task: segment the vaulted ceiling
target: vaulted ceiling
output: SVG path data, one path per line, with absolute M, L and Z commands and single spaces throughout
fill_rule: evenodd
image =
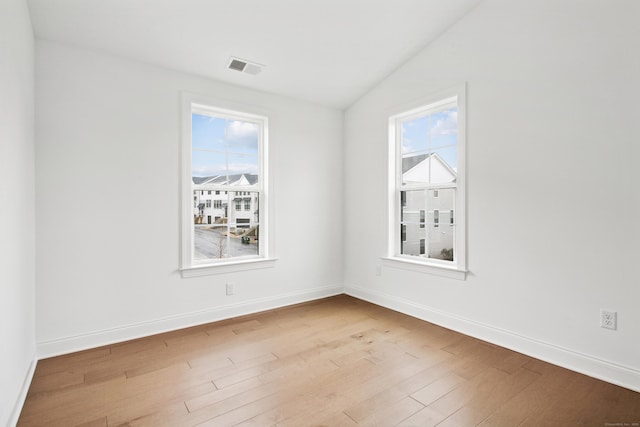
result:
M 36 37 L 65 43 L 137 60 L 163 67 L 341 109 L 346 108 L 457 21 L 481 0 L 28 0 Z M 227 64 L 231 56 L 266 65 L 257 76 L 228 69 Z

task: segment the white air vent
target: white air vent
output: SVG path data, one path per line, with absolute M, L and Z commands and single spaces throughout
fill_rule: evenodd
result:
M 239 71 L 248 74 L 255 75 L 259 74 L 262 70 L 264 66 L 263 65 L 240 59 L 239 58 L 231 57 L 228 63 L 227 68 L 231 70 Z

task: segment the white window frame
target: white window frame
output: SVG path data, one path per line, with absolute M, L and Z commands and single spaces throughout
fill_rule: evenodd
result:
M 273 267 L 275 263 L 271 204 L 269 199 L 270 191 L 268 151 L 269 126 L 268 112 L 258 107 L 238 104 L 188 93 L 182 93 L 181 184 L 181 261 L 180 270 L 183 278 L 235 272 Z M 192 179 L 192 114 L 198 111 L 211 114 L 217 117 L 242 120 L 259 124 L 259 174 L 258 187 L 234 187 L 234 191 L 258 192 L 260 211 L 260 223 L 258 245 L 258 256 L 243 256 L 219 259 L 193 260 L 194 229 L 193 218 L 193 195 L 194 187 Z M 227 192 L 224 188 L 211 188 L 215 190 Z
M 391 267 L 432 274 L 456 279 L 465 280 L 467 271 L 466 240 L 466 85 L 461 85 L 431 95 L 419 101 L 397 108 L 390 114 L 388 124 L 388 138 L 389 142 L 388 161 L 388 242 L 387 255 L 382 258 L 383 263 Z M 409 255 L 400 254 L 400 227 L 401 191 L 415 189 L 411 186 L 402 186 L 401 121 L 438 111 L 454 103 L 457 107 L 458 128 L 457 147 L 457 163 L 454 206 L 456 216 L 454 246 L 454 262 Z M 444 189 L 447 185 L 420 185 L 416 189 L 439 187 Z

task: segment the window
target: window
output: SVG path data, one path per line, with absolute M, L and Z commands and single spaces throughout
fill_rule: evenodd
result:
M 246 211 L 250 211 L 251 209 L 251 203 L 250 198 L 246 198 L 244 201 L 244 210 Z
M 388 261 L 397 266 L 442 274 L 450 277 L 463 278 L 466 268 L 465 233 L 465 92 L 464 87 L 445 92 L 416 107 L 389 117 L 389 214 Z M 441 222 L 447 223 L 447 214 L 450 227 L 440 228 Z
M 183 97 L 183 165 L 182 264 L 181 269 L 183 277 L 267 267 L 272 265 L 268 253 L 272 240 L 268 234 L 267 159 L 267 116 L 222 108 L 187 94 Z M 211 208 L 211 199 L 199 204 L 195 197 L 205 193 L 214 194 L 213 207 L 217 209 L 214 223 L 210 216 L 204 217 L 204 207 Z M 250 200 L 252 196 L 256 201 L 252 210 Z M 233 195 L 246 194 L 247 198 L 240 198 Z M 242 211 L 243 199 L 249 199 Z M 196 207 L 191 201 L 193 197 Z M 243 236 L 251 236 L 248 240 Z

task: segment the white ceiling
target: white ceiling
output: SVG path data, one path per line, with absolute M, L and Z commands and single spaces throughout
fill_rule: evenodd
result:
M 181 71 L 342 109 L 347 107 L 473 8 L 481 0 L 28 0 L 36 37 L 93 49 Z M 225 69 L 230 55 L 266 65 L 261 74 L 255 76 Z

